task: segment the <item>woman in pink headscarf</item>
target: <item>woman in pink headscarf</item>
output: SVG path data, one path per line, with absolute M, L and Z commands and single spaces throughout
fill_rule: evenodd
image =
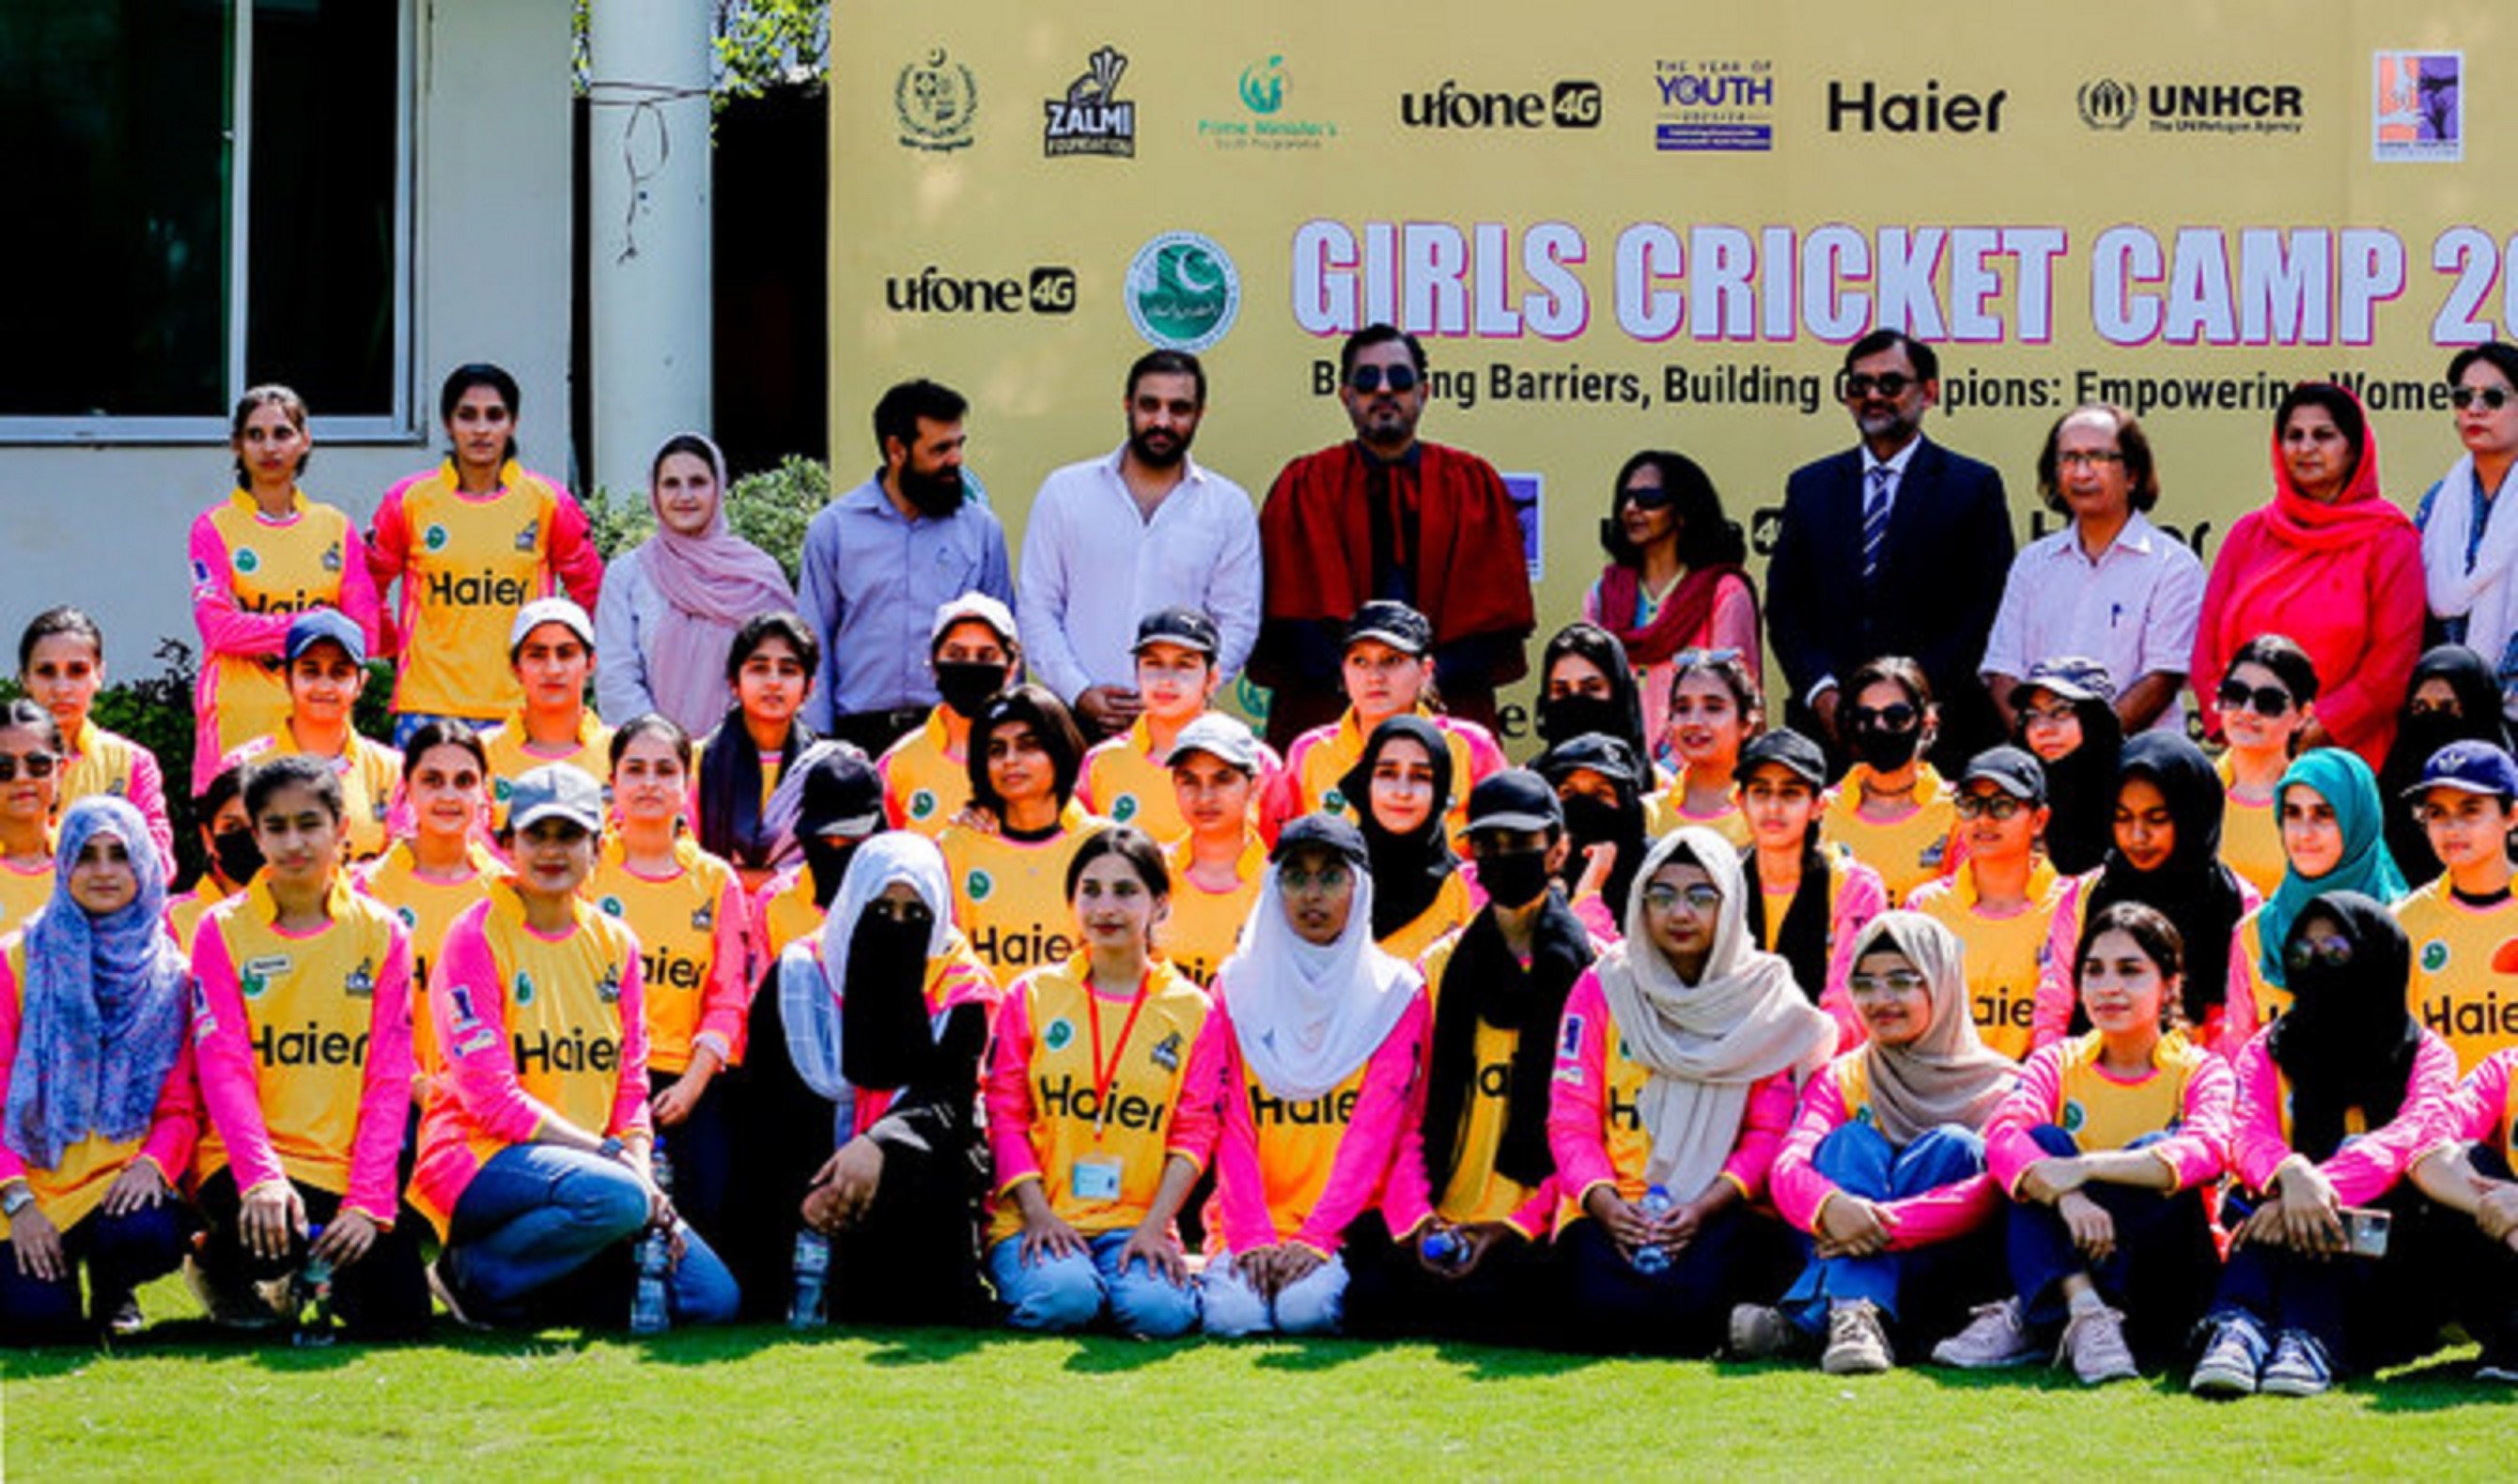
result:
M 2309 382 L 2293 386 L 2277 408 L 2272 457 L 2278 488 L 2273 501 L 2243 517 L 2231 530 L 2208 577 L 2190 672 L 2209 734 L 2221 731 L 2220 709 L 2215 692 L 2236 651 L 2259 634 L 2282 634 L 2306 650 L 2323 685 L 2300 748 L 2331 744 L 2350 748 L 2376 768 L 2384 759 L 2420 645 L 2425 604 L 2420 538 L 2409 517 L 2379 492 L 2374 437 L 2358 399 L 2338 385 Z
M 657 522 L 656 534 L 610 566 L 596 615 L 597 708 L 602 714 L 622 719 L 658 711 L 699 736 L 716 724 L 733 702 L 725 665 L 732 636 L 744 621 L 760 613 L 791 611 L 797 604 L 791 584 L 774 559 L 730 530 L 723 508 L 726 480 L 723 454 L 709 438 L 684 432 L 665 442 L 651 465 L 650 500 Z

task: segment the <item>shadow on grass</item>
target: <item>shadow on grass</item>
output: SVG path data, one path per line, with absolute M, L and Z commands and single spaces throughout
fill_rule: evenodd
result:
M 240 1359 L 277 1374 L 312 1374 L 342 1369 L 374 1352 L 388 1353 L 422 1348 L 503 1358 L 588 1351 L 606 1336 L 590 1333 L 501 1334 L 471 1332 L 441 1322 L 420 1337 L 403 1340 L 372 1340 L 342 1337 L 327 1345 L 297 1345 L 285 1332 L 227 1330 L 202 1317 L 158 1321 L 140 1336 L 97 1343 L 0 1352 L 0 1382 L 65 1376 L 119 1359 Z
M 1064 1368 L 1067 1372 L 1084 1375 L 1108 1375 L 1136 1373 L 1166 1363 L 1184 1351 L 1206 1343 L 1195 1332 L 1173 1340 L 1144 1340 L 1111 1336 L 1092 1336 L 1078 1338 Z
M 1383 1348 L 1380 1344 L 1355 1340 L 1319 1337 L 1278 1337 L 1256 1341 L 1264 1346 L 1253 1364 L 1261 1370 L 1306 1373 L 1329 1371 L 1368 1359 Z
M 1439 1341 L 1433 1347 L 1433 1353 L 1443 1361 L 1463 1370 L 1475 1381 L 1505 1381 L 1566 1375 L 1620 1358 L 1602 1354 L 1506 1346 L 1463 1341 Z

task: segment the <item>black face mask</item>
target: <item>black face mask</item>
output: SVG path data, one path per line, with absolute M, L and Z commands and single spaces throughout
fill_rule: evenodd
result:
M 904 465 L 897 475 L 897 483 L 903 495 L 923 517 L 940 519 L 954 515 L 965 501 L 965 488 L 959 468 L 949 468 L 931 475 L 917 473 Z
M 1579 876 L 1582 867 L 1582 851 L 1588 845 L 1617 840 L 1622 815 L 1615 803 L 1587 794 L 1574 794 L 1560 799 L 1568 832 L 1573 845 L 1566 868 L 1567 872 Z
M 1004 664 L 981 661 L 938 660 L 933 665 L 938 692 L 944 703 L 966 720 L 975 720 L 989 700 L 1005 688 L 1009 675 Z
M 843 879 L 847 863 L 859 846 L 860 841 L 827 836 L 816 833 L 805 833 L 799 841 L 811 880 L 816 905 L 827 910 Z
M 842 1001 L 842 1072 L 851 1085 L 862 1088 L 890 1088 L 901 1086 L 919 1075 L 933 1042 L 924 992 L 932 917 L 922 906 L 898 919 L 870 906 L 851 932 Z
M 1485 855 L 1477 860 L 1478 882 L 1494 904 L 1506 909 L 1518 909 L 1529 905 L 1544 892 L 1550 879 L 1544 851 L 1519 850 Z
M 1897 732 L 1876 727 L 1860 727 L 1853 730 L 1850 740 L 1851 749 L 1857 759 L 1877 773 L 1894 772 L 1911 762 L 1919 751 L 1923 730 L 1919 727 Z
M 1552 745 L 1559 744 L 1582 735 L 1594 733 L 1624 740 L 1628 736 L 1629 720 L 1623 705 L 1613 699 L 1569 694 L 1542 699 L 1538 705 L 1537 729 L 1541 739 Z
M 266 861 L 251 827 L 213 833 L 211 841 L 217 871 L 225 881 L 240 886 L 250 881 Z

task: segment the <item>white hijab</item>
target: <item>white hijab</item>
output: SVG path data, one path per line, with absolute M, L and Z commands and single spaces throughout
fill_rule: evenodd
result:
M 1372 879 L 1360 866 L 1348 861 L 1357 888 L 1345 926 L 1336 941 L 1324 946 L 1307 942 L 1291 926 L 1279 883 L 1282 863 L 1270 866 L 1236 951 L 1217 972 L 1217 992 L 1230 1016 L 1241 1053 L 1266 1089 L 1291 1102 L 1323 1097 L 1343 1082 L 1377 1050 L 1414 999 L 1422 981 L 1412 967 L 1379 949 L 1370 938 Z
M 2496 496 L 2490 501 L 2486 528 L 2470 573 L 2464 560 L 2472 524 L 2473 460 L 2470 453 L 2460 457 L 2440 484 L 2420 537 L 2429 612 L 2440 618 L 2467 618 L 2466 644 L 2497 670 L 2513 632 L 2518 630 L 2518 512 L 2509 508 L 2515 501 Z
M 1692 1201 L 1716 1178 L 1735 1146 L 1752 1085 L 1789 1069 L 1800 1079 L 1823 1065 L 1835 1049 L 1836 1026 L 1799 987 L 1785 958 L 1752 946 L 1746 916 L 1747 882 L 1738 854 L 1723 836 L 1705 827 L 1689 827 L 1662 838 L 1648 852 L 1629 888 L 1623 942 L 1606 952 L 1596 971 L 1608 1005 L 1630 1055 L 1649 1070 L 1637 1110 L 1652 1142 L 1645 1176 L 1682 1202 Z M 1649 935 L 1642 903 L 1646 884 L 1683 849 L 1703 868 L 1722 897 L 1710 954 L 1695 984 L 1684 980 Z
M 910 831 L 896 830 L 871 836 L 852 854 L 821 928 L 819 971 L 807 956 L 792 949 L 779 967 L 780 1008 L 791 1059 L 801 1079 L 818 1094 L 843 1104 L 843 1118 L 855 1093 L 842 1072 L 843 1023 L 841 1008 L 852 933 L 870 904 L 892 884 L 906 882 L 916 891 L 933 915 L 926 956 L 931 960 L 948 951 L 954 930 L 949 877 L 941 854 L 930 839 Z

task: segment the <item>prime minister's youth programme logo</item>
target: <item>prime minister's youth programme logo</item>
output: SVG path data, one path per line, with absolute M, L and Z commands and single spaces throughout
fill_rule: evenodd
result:
M 1226 251 L 1212 239 L 1195 232 L 1176 231 L 1160 234 L 1144 245 L 1133 258 L 1125 277 L 1123 296 L 1131 322 L 1143 338 L 1158 348 L 1200 353 L 1224 338 L 1237 316 L 1241 289 L 1237 272 Z

